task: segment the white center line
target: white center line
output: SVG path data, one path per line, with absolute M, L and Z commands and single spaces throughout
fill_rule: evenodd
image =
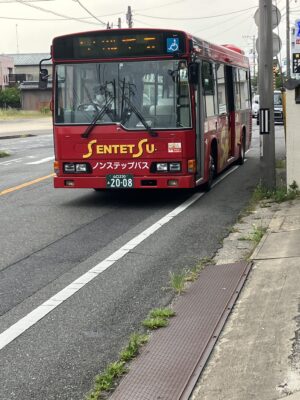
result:
M 70 284 L 18 321 L 0 334 L 0 350 L 2 349 L 44 317 L 83 287 L 123 257 L 158 230 L 193 204 L 205 194 L 205 192 L 201 192 L 195 194 L 183 203 L 138 235 L 108 257 L 75 280 Z M 236 166 L 229 171 L 214 182 L 213 186 L 217 185 L 222 180 L 231 173 L 235 171 L 238 167 Z
M 35 165 L 44 163 L 49 161 L 54 160 L 54 156 L 50 156 L 52 157 L 48 157 L 37 161 L 25 163 L 28 165 Z

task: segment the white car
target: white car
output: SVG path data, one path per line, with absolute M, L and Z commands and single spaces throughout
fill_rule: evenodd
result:
M 257 118 L 257 115 L 259 111 L 259 95 L 254 95 L 252 101 L 252 117 Z

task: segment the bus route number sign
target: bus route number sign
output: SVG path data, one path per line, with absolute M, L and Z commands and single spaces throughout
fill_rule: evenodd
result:
M 116 189 L 130 189 L 134 187 L 134 184 L 133 175 L 127 174 L 110 174 L 106 176 L 106 186 L 107 188 Z

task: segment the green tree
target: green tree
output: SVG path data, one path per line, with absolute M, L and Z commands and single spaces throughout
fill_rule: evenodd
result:
M 19 89 L 15 87 L 10 87 L 12 88 L 7 88 L 1 91 L 0 92 L 0 108 L 5 108 L 9 107 L 14 108 L 20 108 L 21 106 L 20 90 Z

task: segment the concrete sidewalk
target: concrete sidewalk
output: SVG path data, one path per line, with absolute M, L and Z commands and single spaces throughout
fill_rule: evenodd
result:
M 191 398 L 193 400 L 273 400 L 287 397 L 291 400 L 300 400 L 300 235 L 300 199 L 272 206 L 269 208 L 257 208 L 255 213 L 247 217 L 246 226 L 251 221 L 257 225 L 268 226 L 267 232 L 252 255 L 254 265 L 242 292 L 212 354 Z M 235 232 L 226 239 L 223 248 L 216 258 L 218 263 L 233 262 L 236 257 L 236 239 L 239 233 Z M 238 225 L 235 230 L 243 229 L 243 223 Z
M 35 134 L 34 135 L 46 133 L 50 130 L 52 130 L 52 117 L 42 117 L 40 118 L 17 119 L 11 120 L 4 120 L 0 121 L 0 139 L 5 137 L 20 136 L 31 134 Z

